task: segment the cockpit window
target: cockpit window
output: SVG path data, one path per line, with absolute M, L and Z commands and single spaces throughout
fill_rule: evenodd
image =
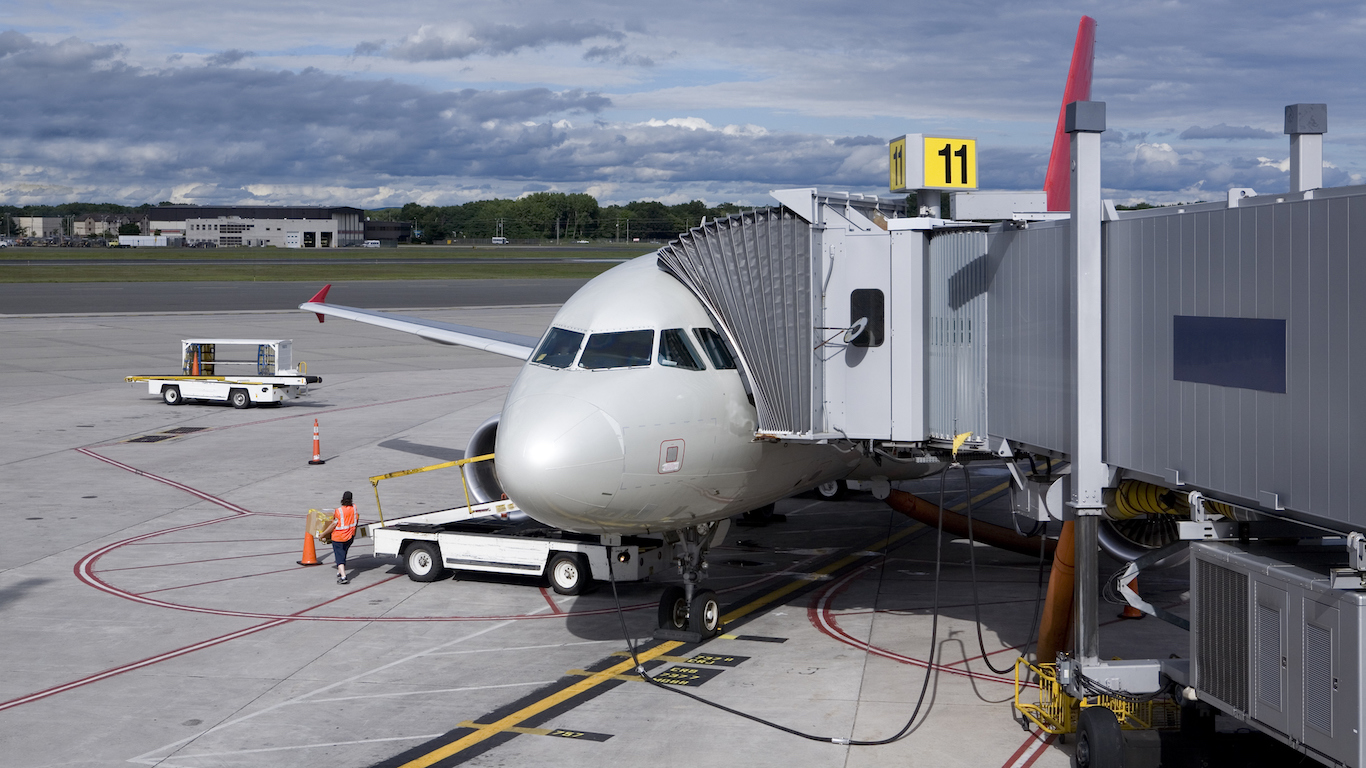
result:
M 737 366 L 723 338 L 713 328 L 695 328 L 694 331 L 707 355 L 716 369 L 735 369 Z
M 580 361 L 580 367 L 587 369 L 600 369 L 645 366 L 650 364 L 654 338 L 654 330 L 640 330 L 621 332 L 592 334 L 589 338 Z
M 661 365 L 667 367 L 676 367 L 688 370 L 703 370 L 704 366 L 701 362 L 688 339 L 683 329 L 668 329 L 661 332 L 658 360 Z
M 533 355 L 530 361 L 555 368 L 565 368 L 571 366 L 584 338 L 584 334 L 560 328 L 552 328 Z

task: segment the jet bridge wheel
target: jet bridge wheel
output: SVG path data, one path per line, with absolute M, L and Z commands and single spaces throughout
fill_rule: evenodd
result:
M 1110 709 L 1100 706 L 1082 707 L 1078 721 L 1076 746 L 1072 761 L 1073 768 L 1122 768 L 1124 755 L 1123 736 L 1118 720 Z
M 176 385 L 164 385 L 161 392 L 163 400 L 165 404 L 175 406 L 182 405 L 184 401 L 181 395 L 180 388 Z
M 689 606 L 684 588 L 677 585 L 668 585 L 661 596 L 658 608 L 658 628 L 669 630 L 685 630 L 689 628 Z
M 550 562 L 548 570 L 550 583 L 556 593 L 564 595 L 576 595 L 581 593 L 590 581 L 591 577 L 588 565 L 582 554 L 561 552 L 554 555 Z
M 432 582 L 441 577 L 443 571 L 438 547 L 434 542 L 420 541 L 411 544 L 406 550 L 404 556 L 405 568 L 411 580 L 419 582 Z

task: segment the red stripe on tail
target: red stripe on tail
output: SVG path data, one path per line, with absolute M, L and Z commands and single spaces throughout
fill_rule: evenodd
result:
M 1064 131 L 1065 109 L 1067 104 L 1077 101 L 1089 101 L 1091 97 L 1096 21 L 1087 15 L 1080 20 L 1067 81 L 1059 114 L 1045 182 L 1048 211 L 1070 211 L 1070 149 L 1068 136 Z

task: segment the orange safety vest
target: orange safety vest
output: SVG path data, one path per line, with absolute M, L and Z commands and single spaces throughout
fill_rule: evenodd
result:
M 337 509 L 334 514 L 336 525 L 331 534 L 332 541 L 345 542 L 353 538 L 358 521 L 358 515 L 354 506 L 344 506 Z

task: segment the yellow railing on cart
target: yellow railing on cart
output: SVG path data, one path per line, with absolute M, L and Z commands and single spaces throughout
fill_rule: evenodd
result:
M 392 472 L 369 478 L 375 491 L 378 517 L 382 526 L 384 522 L 378 489 L 379 482 L 388 479 L 441 469 L 455 467 L 459 468 L 467 508 L 472 506 L 467 478 L 464 469 L 465 465 L 478 462 L 493 460 L 495 455 L 493 453 L 411 469 Z

